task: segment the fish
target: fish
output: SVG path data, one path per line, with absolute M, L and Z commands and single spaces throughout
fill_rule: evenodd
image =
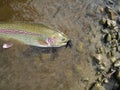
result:
M 14 39 L 27 45 L 39 47 L 58 47 L 67 46 L 71 46 L 71 40 L 68 38 L 69 37 L 62 32 L 57 30 L 51 29 L 50 27 L 43 25 L 45 24 L 37 23 L 32 23 L 28 22 L 30 23 L 20 22 L 10 22 L 8 23 L 0 23 L 0 38 L 3 38 L 7 40 L 10 39 Z M 8 48 L 13 46 L 15 44 L 8 42 L 3 44 L 3 48 Z

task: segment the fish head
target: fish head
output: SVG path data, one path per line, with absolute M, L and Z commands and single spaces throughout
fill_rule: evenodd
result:
M 68 42 L 70 39 L 68 39 L 68 37 L 64 34 L 60 32 L 55 32 L 57 33 L 52 34 L 52 36 L 48 37 L 46 41 L 50 47 L 57 47 L 66 46 Z

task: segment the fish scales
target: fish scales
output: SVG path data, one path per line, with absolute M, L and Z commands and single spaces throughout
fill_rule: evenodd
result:
M 26 23 L 20 23 L 16 22 L 18 23 L 0 23 L 0 37 L 7 39 L 11 38 L 14 39 L 15 39 L 24 43 L 28 45 L 36 46 L 41 47 L 58 47 L 66 45 L 66 44 L 69 40 L 67 36 L 64 34 L 62 32 L 51 29 L 48 27 L 42 24 Z

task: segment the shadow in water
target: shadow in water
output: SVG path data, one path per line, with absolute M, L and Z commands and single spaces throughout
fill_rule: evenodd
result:
M 37 55 L 36 56 L 40 55 L 39 56 L 42 60 L 42 55 L 45 54 L 43 55 L 48 54 L 50 54 L 51 57 L 50 60 L 54 60 L 56 56 L 57 58 L 58 54 L 58 51 L 63 48 L 65 47 L 56 47 L 58 48 L 52 47 L 48 47 L 42 48 L 44 47 L 38 47 L 30 46 L 30 48 L 29 48 L 23 52 L 23 54 L 25 57 L 29 57 Z

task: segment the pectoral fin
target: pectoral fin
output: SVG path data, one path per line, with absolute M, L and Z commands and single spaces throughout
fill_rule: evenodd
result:
M 8 48 L 12 47 L 14 45 L 11 43 L 4 43 L 2 47 L 3 48 L 5 49 Z
M 41 45 L 46 46 L 48 46 L 48 43 L 45 41 L 43 41 L 39 39 L 39 40 L 36 41 Z

